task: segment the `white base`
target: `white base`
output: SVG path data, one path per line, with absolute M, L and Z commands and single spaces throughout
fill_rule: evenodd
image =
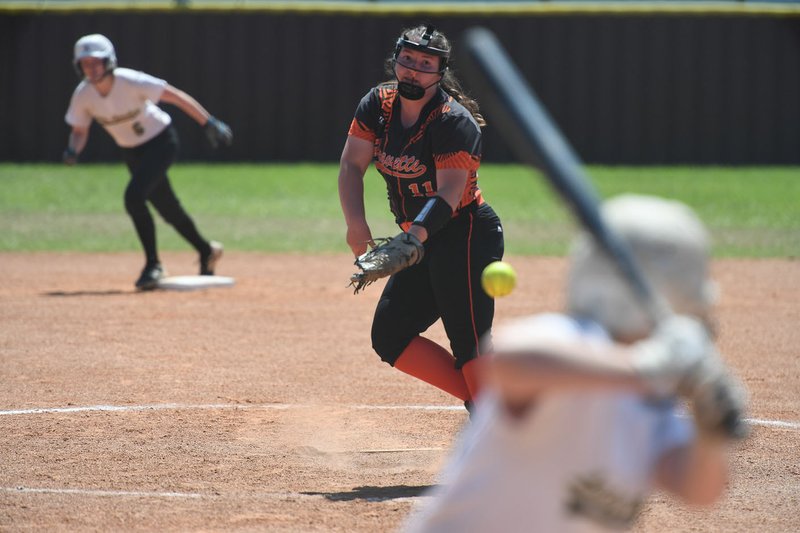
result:
M 230 287 L 234 285 L 235 281 L 233 277 L 217 276 L 186 275 L 184 276 L 169 276 L 161 279 L 158 283 L 158 289 L 185 291 L 202 289 L 220 287 Z

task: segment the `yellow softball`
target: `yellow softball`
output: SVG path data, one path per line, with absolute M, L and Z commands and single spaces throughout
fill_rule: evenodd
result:
M 481 282 L 484 291 L 493 298 L 503 297 L 511 293 L 516 285 L 516 272 L 508 263 L 501 261 L 496 261 L 491 263 L 482 271 Z

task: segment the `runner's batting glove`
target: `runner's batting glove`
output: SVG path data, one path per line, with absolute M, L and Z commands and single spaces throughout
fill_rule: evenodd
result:
M 75 150 L 68 146 L 64 151 L 62 155 L 62 160 L 65 164 L 70 166 L 75 165 L 78 161 L 78 155 Z
M 377 245 L 356 259 L 355 264 L 361 271 L 352 275 L 350 279 L 350 286 L 354 287 L 354 294 L 358 292 L 368 285 L 379 279 L 389 276 L 421 261 L 424 255 L 424 246 L 414 235 L 404 232 L 392 238 L 384 238 L 374 239 Z
M 209 116 L 208 120 L 204 127 L 205 132 L 209 142 L 213 149 L 217 149 L 221 143 L 228 147 L 232 144 L 233 136 L 232 131 L 228 125 L 213 116 Z

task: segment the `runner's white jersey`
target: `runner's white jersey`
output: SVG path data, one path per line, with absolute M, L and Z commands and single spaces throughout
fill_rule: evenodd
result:
M 618 531 L 630 528 L 643 501 L 651 491 L 656 462 L 665 451 L 688 443 L 693 437 L 693 426 L 690 420 L 680 416 L 672 400 L 656 402 L 634 394 L 604 391 L 548 393 L 520 418 L 513 418 L 504 410 L 496 393 L 490 390 L 478 399 L 474 418 L 461 435 L 437 486 L 423 499 L 403 531 L 412 532 L 541 532 L 578 533 Z M 596 323 L 578 321 L 563 315 L 548 314 L 527 318 L 498 331 L 494 337 L 497 344 L 510 334 L 514 336 L 513 343 L 540 342 L 542 338 L 609 343 L 607 335 Z
M 115 68 L 114 73 L 114 81 L 110 92 L 105 96 L 101 96 L 92 84 L 83 80 L 74 91 L 65 119 L 70 126 L 89 127 L 93 119 L 104 127 L 120 147 L 129 148 L 141 145 L 162 132 L 171 122 L 171 117 L 156 105 L 167 85 L 166 81 L 141 72 L 125 68 Z

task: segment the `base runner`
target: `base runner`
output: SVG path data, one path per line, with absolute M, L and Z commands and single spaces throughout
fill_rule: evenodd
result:
M 141 291 L 155 289 L 164 272 L 157 250 L 155 224 L 147 205 L 148 201 L 177 232 L 198 251 L 201 275 L 212 275 L 224 249 L 220 243 L 206 240 L 198 231 L 193 220 L 180 204 L 167 175 L 168 169 L 175 159 L 178 147 L 178 137 L 169 115 L 156 105 L 160 102 L 174 105 L 204 127 L 210 144 L 215 148 L 220 144 L 231 145 L 233 136 L 229 127 L 214 117 L 192 97 L 163 80 L 138 71 L 118 67 L 115 50 L 110 40 L 103 35 L 93 34 L 79 38 L 74 47 L 74 67 L 82 80 L 73 93 L 65 120 L 72 127 L 63 157 L 64 163 L 74 165 L 86 145 L 92 121 L 97 121 L 111 136 L 121 149 L 131 177 L 124 195 L 125 206 L 145 252 L 145 265 L 134 286 Z

